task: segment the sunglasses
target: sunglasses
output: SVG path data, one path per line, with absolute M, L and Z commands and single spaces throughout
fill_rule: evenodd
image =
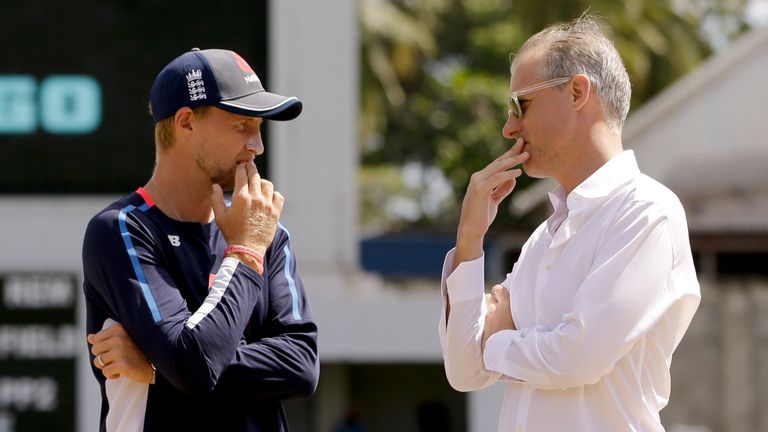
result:
M 563 84 L 569 81 L 572 77 L 562 77 L 549 80 L 532 85 L 516 91 L 512 91 L 508 100 L 508 115 L 521 119 L 523 115 L 522 109 L 518 98 L 536 91 Z

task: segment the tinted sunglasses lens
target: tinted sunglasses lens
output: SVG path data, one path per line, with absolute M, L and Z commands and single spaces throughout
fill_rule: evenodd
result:
M 520 118 L 521 114 L 521 112 L 519 104 L 516 98 L 515 98 L 510 97 L 508 101 L 508 114 L 511 115 L 515 116 L 516 118 Z

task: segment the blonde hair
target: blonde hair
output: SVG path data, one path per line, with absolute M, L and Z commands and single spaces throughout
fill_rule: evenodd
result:
M 155 143 L 158 149 L 162 151 L 169 149 L 172 145 L 174 137 L 174 115 L 155 122 L 155 128 L 154 132 L 155 138 Z M 191 108 L 194 114 L 201 117 L 206 117 L 210 107 L 209 105 L 200 106 Z M 149 113 L 152 114 L 152 108 L 151 103 L 148 106 Z

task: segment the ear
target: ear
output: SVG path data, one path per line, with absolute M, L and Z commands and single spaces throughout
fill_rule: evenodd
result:
M 174 122 L 176 129 L 184 133 L 188 133 L 192 131 L 192 121 L 194 116 L 194 112 L 190 108 L 186 107 L 181 107 L 176 113 L 174 117 Z
M 573 77 L 571 89 L 574 107 L 577 111 L 583 108 L 589 100 L 591 93 L 591 83 L 588 77 L 583 74 L 578 74 Z

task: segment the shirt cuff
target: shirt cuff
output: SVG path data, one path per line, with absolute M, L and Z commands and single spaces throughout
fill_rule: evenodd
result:
M 484 273 L 484 254 L 475 260 L 462 262 L 451 272 L 454 262 L 455 252 L 455 248 L 447 253 L 444 263 L 441 277 L 442 281 L 441 285 L 443 294 L 447 293 L 452 303 L 470 300 L 474 299 L 478 297 L 483 297 L 485 288 Z
M 483 361 L 485 369 L 491 371 L 503 374 L 508 371 L 509 368 L 505 360 L 505 356 L 507 349 L 511 344 L 515 334 L 515 330 L 501 330 L 490 336 L 486 342 L 483 354 Z

